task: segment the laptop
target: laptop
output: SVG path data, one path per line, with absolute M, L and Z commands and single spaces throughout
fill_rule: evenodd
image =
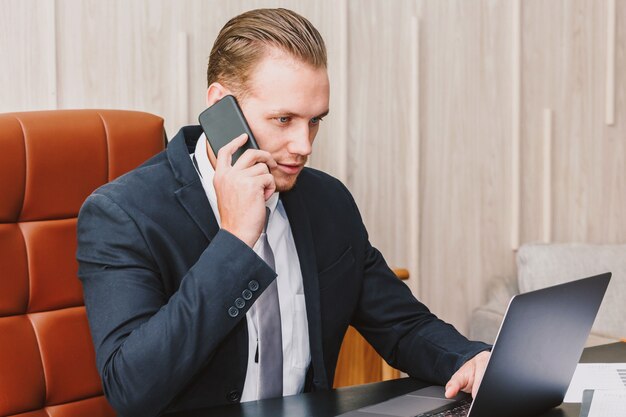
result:
M 431 386 L 370 406 L 341 415 L 341 417 L 412 417 L 443 416 L 484 417 L 524 417 L 538 414 L 561 404 L 570 382 L 610 280 L 611 272 L 514 296 L 511 300 L 492 349 L 492 353 L 476 397 L 472 401 L 470 396 L 464 393 L 452 399 L 445 399 L 443 386 Z

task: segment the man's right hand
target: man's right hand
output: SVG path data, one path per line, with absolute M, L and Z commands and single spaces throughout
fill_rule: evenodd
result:
M 246 134 L 242 134 L 220 149 L 218 153 L 213 183 L 215 188 L 219 212 L 221 220 L 221 227 L 237 237 L 251 247 L 256 243 L 264 227 L 266 213 L 265 206 L 265 201 L 270 198 L 276 188 L 274 179 L 270 171 L 277 165 L 271 154 L 265 151 L 249 149 L 231 166 L 232 156 L 236 150 L 245 144 L 248 138 Z

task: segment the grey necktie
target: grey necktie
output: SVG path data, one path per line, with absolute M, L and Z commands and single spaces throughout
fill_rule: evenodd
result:
M 259 326 L 258 333 L 258 352 L 260 376 L 259 381 L 259 399 L 267 398 L 282 397 L 283 391 L 283 365 L 282 342 L 281 319 L 276 278 L 260 296 L 256 302 Z M 266 233 L 270 213 L 270 209 L 266 207 L 266 221 L 264 230 L 260 237 L 258 255 L 275 271 L 275 260 Z

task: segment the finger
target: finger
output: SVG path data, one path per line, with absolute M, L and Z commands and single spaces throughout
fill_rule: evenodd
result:
M 455 376 L 453 376 L 451 380 L 446 384 L 445 389 L 445 397 L 447 398 L 451 398 L 457 395 L 460 389 L 460 386 L 458 382 L 455 378 Z
M 248 138 L 247 134 L 243 133 L 222 147 L 218 152 L 217 158 L 216 169 L 220 168 L 223 170 L 227 168 L 231 167 L 232 161 L 232 155 L 242 146 L 246 143 Z
M 464 392 L 469 393 L 471 394 L 474 384 L 474 375 L 473 373 L 468 377 L 468 381 L 466 385 L 461 390 Z
M 489 361 L 491 353 L 486 351 L 478 354 L 473 358 L 474 367 L 474 371 L 472 375 L 473 379 L 471 389 L 471 393 L 473 398 L 475 398 L 485 373 L 487 365 Z
M 276 188 L 274 176 L 268 173 L 259 177 L 263 182 L 264 192 L 264 197 L 266 202 L 272 195 L 275 192 Z
M 255 176 L 262 175 L 270 173 L 268 166 L 264 163 L 258 163 L 242 171 L 243 174 L 249 176 Z
M 265 201 L 268 201 L 275 192 L 275 187 L 270 188 L 272 189 L 269 188 L 264 191 L 264 197 Z
M 451 379 L 446 386 L 446 397 L 449 398 L 456 396 L 460 391 L 469 392 L 471 387 L 472 379 L 473 372 L 470 372 L 469 366 L 464 365 L 453 375 Z
M 476 395 L 479 387 L 482 381 L 482 379 L 484 375 L 484 367 L 483 369 L 476 372 L 472 386 L 472 391 L 471 393 L 473 398 L 476 398 Z
M 476 383 L 474 385 L 473 383 L 471 394 L 473 399 L 474 397 L 475 399 L 478 390 L 479 384 L 480 383 Z
M 270 160 L 267 161 L 266 164 L 270 169 L 271 170 L 277 168 L 278 164 L 277 163 L 273 157 L 271 157 Z
M 276 166 L 276 163 L 269 152 L 261 150 L 247 149 L 235 163 L 233 166 L 236 169 L 244 169 L 259 163 L 265 163 L 270 169 Z
M 449 398 L 456 396 L 459 392 L 465 385 L 466 381 L 463 377 L 463 373 L 462 372 L 463 368 L 461 368 L 452 376 L 450 380 L 446 385 L 445 396 Z

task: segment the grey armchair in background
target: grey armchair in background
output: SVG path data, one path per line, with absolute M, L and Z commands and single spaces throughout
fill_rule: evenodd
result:
M 614 342 L 626 337 L 626 245 L 562 244 L 525 244 L 519 250 L 517 256 L 517 279 L 500 279 L 493 286 L 488 297 L 488 302 L 474 311 L 470 323 L 470 338 L 490 343 L 494 342 L 510 298 L 514 295 L 609 271 L 614 273 L 586 346 L 590 346 Z

